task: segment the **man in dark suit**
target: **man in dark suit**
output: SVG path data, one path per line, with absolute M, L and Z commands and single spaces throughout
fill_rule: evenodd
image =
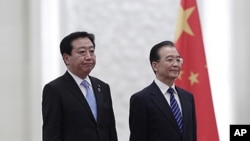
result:
M 129 116 L 130 136 L 130 141 L 197 141 L 196 124 L 195 105 L 193 95 L 185 90 L 174 85 L 174 81 L 178 76 L 180 72 L 181 65 L 183 61 L 174 45 L 171 41 L 164 41 L 157 44 L 151 49 L 150 56 L 150 61 L 151 65 L 156 77 L 152 84 L 151 84 L 142 90 L 132 95 L 130 101 L 130 112 Z
M 43 141 L 117 141 L 117 136 L 115 124 L 115 119 L 113 109 L 110 89 L 108 84 L 96 78 L 89 75 L 96 63 L 95 48 L 94 35 L 86 32 L 75 32 L 64 37 L 60 44 L 60 49 L 63 60 L 67 67 L 67 70 L 65 74 L 50 82 L 44 86 L 42 103 L 43 125 Z M 93 100 L 89 103 L 89 99 Z

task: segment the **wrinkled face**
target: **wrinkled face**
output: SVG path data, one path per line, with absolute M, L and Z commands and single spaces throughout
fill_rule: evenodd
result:
M 157 61 L 152 63 L 153 68 L 156 74 L 156 77 L 161 80 L 168 80 L 172 81 L 176 79 L 178 76 L 179 75 L 182 63 L 182 61 L 183 61 L 175 47 L 163 46 L 165 47 L 160 48 L 158 53 L 160 57 L 160 60 Z
M 63 54 L 63 58 L 66 64 L 68 69 L 73 73 L 83 79 L 89 74 L 94 67 L 96 63 L 95 49 L 94 48 L 93 44 L 89 38 L 78 38 L 74 40 L 73 40 L 71 44 L 72 44 L 72 48 L 71 55 L 65 54 Z

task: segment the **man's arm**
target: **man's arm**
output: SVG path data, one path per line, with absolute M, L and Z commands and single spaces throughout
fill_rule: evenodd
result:
M 116 125 L 115 118 L 114 114 L 112 101 L 110 89 L 108 84 L 109 95 L 110 95 L 111 110 L 110 115 L 111 113 L 110 117 L 111 127 L 110 132 L 111 136 L 110 134 L 111 140 L 112 141 L 117 141 L 118 140 L 117 136 Z
M 43 90 L 42 105 L 43 124 L 42 133 L 43 141 L 61 141 L 61 117 L 62 113 L 60 99 L 58 91 L 53 87 L 49 85 L 46 85 Z
M 146 136 L 147 138 L 147 116 L 145 108 L 145 106 L 142 101 L 137 95 L 133 95 L 130 100 L 130 109 L 129 118 L 130 136 L 130 141 L 145 141 L 147 140 Z

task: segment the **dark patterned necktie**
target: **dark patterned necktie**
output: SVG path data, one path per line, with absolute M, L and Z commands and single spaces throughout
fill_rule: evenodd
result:
M 177 122 L 178 126 L 180 130 L 180 132 L 182 132 L 183 122 L 183 121 L 180 109 L 178 104 L 177 103 L 177 102 L 174 96 L 174 89 L 170 87 L 167 92 L 170 93 L 170 106 L 172 110 L 174 116 Z

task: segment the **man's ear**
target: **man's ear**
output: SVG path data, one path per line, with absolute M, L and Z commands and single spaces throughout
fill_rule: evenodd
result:
M 68 65 L 69 65 L 69 55 L 65 53 L 63 53 L 62 57 L 65 64 Z
M 155 61 L 152 62 L 152 67 L 154 71 L 157 71 L 158 67 L 158 65 L 159 63 Z

